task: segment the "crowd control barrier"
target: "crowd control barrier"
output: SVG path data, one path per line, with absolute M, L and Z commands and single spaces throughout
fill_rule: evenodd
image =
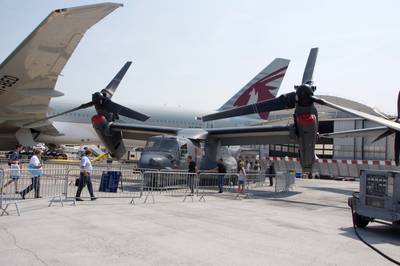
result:
M 129 199 L 131 204 L 135 204 L 135 200 L 141 199 L 144 203 L 151 202 L 155 203 L 157 197 L 175 197 L 184 202 L 188 199 L 201 201 L 205 201 L 206 196 L 216 195 L 220 193 L 227 193 L 238 199 L 242 195 L 248 196 L 250 191 L 252 191 L 274 184 L 272 191 L 280 192 L 292 189 L 294 182 L 294 176 L 279 172 L 275 175 L 266 175 L 262 173 L 251 173 L 246 176 L 243 191 L 238 191 L 238 175 L 234 173 L 228 173 L 224 174 L 207 172 L 198 173 L 191 173 L 180 171 L 152 171 L 148 170 L 140 171 L 129 169 L 96 168 L 87 176 L 83 176 L 80 169 L 67 167 L 59 169 L 42 167 L 44 169 L 0 169 L 0 215 L 9 214 L 10 207 L 14 206 L 18 215 L 20 214 L 20 202 L 47 199 L 49 208 L 53 203 L 58 203 L 62 206 L 68 201 L 76 205 L 78 200 L 92 200 L 114 198 Z M 93 191 L 92 196 L 89 191 L 90 184 Z M 82 193 L 76 195 L 80 187 Z

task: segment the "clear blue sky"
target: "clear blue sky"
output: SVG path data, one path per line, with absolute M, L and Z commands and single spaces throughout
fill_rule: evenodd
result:
M 122 103 L 152 105 L 213 110 L 219 107 L 275 57 L 291 58 L 291 64 L 279 93 L 293 91 L 293 85 L 300 82 L 310 47 L 320 46 L 320 50 L 315 78 L 319 93 L 345 97 L 380 109 L 391 114 L 395 114 L 397 93 L 400 88 L 400 1 L 395 0 L 369 1 L 322 1 L 208 0 L 198 0 L 120 1 L 125 6 L 118 9 L 88 31 L 64 69 L 63 76 L 59 78 L 56 89 L 65 93 L 64 99 L 88 101 L 92 92 L 102 89 L 126 60 L 133 60 L 133 65 L 115 95 L 115 100 Z M 95 3 L 99 1 L 72 1 L 50 0 L 24 1 L 20 0 L 2 0 L 0 61 L 4 60 L 12 51 L 53 9 Z

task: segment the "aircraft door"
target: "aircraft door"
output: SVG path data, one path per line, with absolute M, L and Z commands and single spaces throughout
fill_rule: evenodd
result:
M 179 165 L 181 166 L 185 166 L 186 164 L 186 159 L 188 155 L 188 143 L 182 142 L 180 140 L 179 145 L 178 157 Z

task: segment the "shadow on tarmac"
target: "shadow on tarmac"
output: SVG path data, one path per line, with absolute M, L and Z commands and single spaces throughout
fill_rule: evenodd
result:
M 335 188 L 323 187 L 305 186 L 304 187 L 308 189 L 321 191 L 326 192 L 328 192 L 350 196 L 355 192 L 355 190 L 345 189 Z
M 389 244 L 393 245 L 400 246 L 400 226 L 392 226 L 379 224 L 371 222 L 367 227 L 362 229 L 358 227 L 358 231 L 362 238 L 370 244 L 374 245 L 375 244 Z M 354 232 L 354 230 L 352 226 L 349 227 L 341 228 L 341 235 L 354 239 L 358 239 Z

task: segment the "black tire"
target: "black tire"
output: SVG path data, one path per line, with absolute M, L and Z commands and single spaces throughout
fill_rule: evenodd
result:
M 365 228 L 369 223 L 370 219 L 367 217 L 360 215 L 356 213 L 354 213 L 353 216 L 354 222 L 357 228 Z

